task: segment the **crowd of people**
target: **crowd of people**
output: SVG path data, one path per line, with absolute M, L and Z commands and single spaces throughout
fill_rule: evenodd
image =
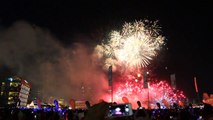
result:
M 0 120 L 213 120 L 213 108 L 212 106 L 208 104 L 204 104 L 204 108 L 194 108 L 190 105 L 183 108 L 163 109 L 160 108 L 156 109 L 144 109 L 139 103 L 138 109 L 134 109 L 133 111 L 133 115 L 129 116 L 127 116 L 111 117 L 107 116 L 109 103 L 103 102 L 96 104 L 92 106 L 88 105 L 88 101 L 87 104 L 87 109 L 71 109 L 65 108 L 61 109 L 49 108 L 37 109 L 15 108 L 4 108 L 0 109 Z

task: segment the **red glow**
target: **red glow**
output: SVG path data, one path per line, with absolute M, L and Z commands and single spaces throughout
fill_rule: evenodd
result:
M 133 77 L 129 77 L 134 75 L 132 75 L 127 74 L 113 81 L 116 81 L 113 87 L 114 87 L 114 101 L 118 103 L 123 103 L 122 98 L 125 97 L 127 98 L 130 103 L 132 103 L 133 107 L 133 108 L 137 108 L 137 102 L 138 100 L 141 102 L 142 106 L 146 108 L 148 107 L 148 103 L 150 103 L 149 106 L 151 107 L 156 106 L 157 101 L 158 102 L 165 106 L 172 105 L 170 104 L 177 103 L 185 99 L 185 95 L 184 97 L 183 92 L 172 88 L 166 81 L 159 81 L 161 80 L 151 81 L 149 83 L 149 87 L 148 89 L 144 89 L 143 84 L 143 80 L 138 81 L 138 80 Z M 110 100 L 110 95 L 105 95 L 105 101 Z

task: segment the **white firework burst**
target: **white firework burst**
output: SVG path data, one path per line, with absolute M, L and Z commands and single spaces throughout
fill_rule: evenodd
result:
M 125 23 L 121 31 L 113 31 L 110 33 L 110 37 L 107 43 L 105 44 L 98 45 L 95 49 L 96 53 L 100 53 L 105 59 L 105 64 L 108 65 L 125 66 L 125 68 L 130 68 L 128 69 L 136 68 L 145 67 L 150 64 L 150 61 L 157 55 L 157 51 L 160 50 L 161 46 L 164 44 L 164 40 L 165 38 L 159 33 L 161 28 L 157 25 L 157 21 L 151 22 L 147 20 L 144 21 L 137 21 L 133 23 Z

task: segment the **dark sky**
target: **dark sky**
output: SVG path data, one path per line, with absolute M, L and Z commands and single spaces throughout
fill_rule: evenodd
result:
M 212 77 L 213 59 L 213 53 L 211 52 L 213 29 L 213 13 L 212 15 L 213 7 L 211 0 L 207 1 L 197 2 L 193 1 L 188 3 L 184 2 L 170 1 L 159 2 L 137 0 L 121 1 L 113 2 L 116 0 L 96 1 L 81 2 L 77 1 L 49 1 L 43 2 L 23 0 L 22 2 L 18 1 L 9 2 L 9 1 L 0 3 L 0 29 L 8 27 L 14 22 L 18 20 L 23 20 L 49 30 L 66 46 L 74 42 L 73 37 L 77 34 L 84 34 L 93 37 L 94 41 L 98 41 L 99 37 L 95 37 L 90 35 L 100 36 L 100 32 L 107 33 L 110 29 L 114 29 L 122 24 L 126 21 L 129 22 L 142 19 L 159 20 L 159 23 L 162 27 L 162 31 L 167 40 L 167 44 L 168 50 L 161 66 L 157 71 L 160 74 L 167 74 L 176 73 L 177 87 L 186 91 L 186 94 L 192 94 L 194 91 L 193 77 L 196 76 L 198 81 L 198 85 L 201 94 L 203 92 L 213 93 L 213 81 Z M 168 70 L 164 70 L 165 66 L 167 66 Z

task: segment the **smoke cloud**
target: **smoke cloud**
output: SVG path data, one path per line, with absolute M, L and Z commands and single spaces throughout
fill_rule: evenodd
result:
M 28 23 L 24 21 L 18 21 L 8 28 L 0 30 L 0 64 L 4 64 L 8 66 L 13 70 L 20 76 L 26 79 L 32 86 L 32 92 L 31 92 L 34 97 L 38 96 L 42 98 L 43 101 L 47 101 L 51 97 L 58 98 L 64 98 L 67 102 L 71 99 L 82 100 L 98 101 L 100 98 L 95 97 L 107 92 L 108 86 L 105 74 L 105 72 L 99 68 L 97 64 L 93 60 L 92 55 L 92 51 L 91 47 L 85 44 L 79 43 L 74 43 L 68 48 L 64 48 L 62 44 L 47 30 L 42 28 Z

